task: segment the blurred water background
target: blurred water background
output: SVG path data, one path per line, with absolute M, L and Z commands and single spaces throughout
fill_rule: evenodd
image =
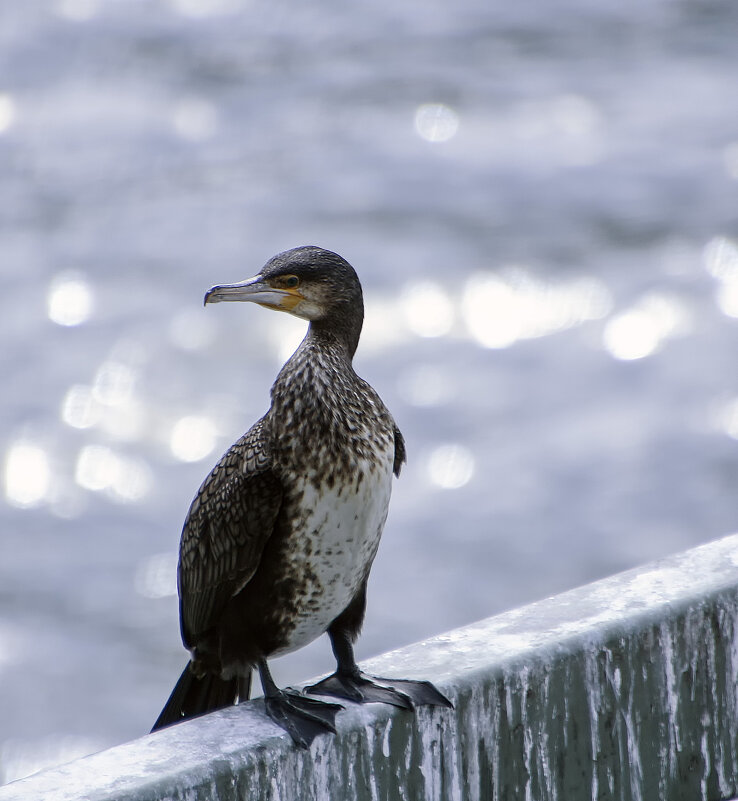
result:
M 368 615 L 358 654 L 366 657 L 725 534 L 738 528 L 738 100 L 738 10 L 734 4 L 699 0 L 603 3 L 569 0 L 367 3 L 224 0 L 36 0 L 0 4 L 0 322 L 3 389 L 0 401 L 0 778 L 6 780 L 148 732 L 185 661 L 178 634 L 175 569 L 179 533 L 190 499 L 219 454 L 266 410 L 272 378 L 304 332 L 304 323 L 248 305 L 201 306 L 208 286 L 252 275 L 273 253 L 308 242 L 338 251 L 356 267 L 364 284 L 368 318 L 355 366 L 381 393 L 405 434 L 409 453 L 372 575 Z M 329 644 L 323 640 L 275 664 L 280 682 L 295 682 L 332 669 Z

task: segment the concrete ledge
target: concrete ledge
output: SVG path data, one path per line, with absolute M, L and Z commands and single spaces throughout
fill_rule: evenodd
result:
M 308 752 L 296 751 L 286 735 L 266 718 L 259 700 L 208 716 L 1 787 L 0 801 L 14 799 L 152 801 L 160 799 L 359 800 L 534 799 L 725 799 L 738 794 L 738 534 L 670 558 L 504 614 L 366 662 L 366 670 L 388 676 L 430 678 L 455 701 L 455 710 L 421 708 L 415 716 L 380 705 L 349 708 L 338 717 L 339 735 L 319 737 Z

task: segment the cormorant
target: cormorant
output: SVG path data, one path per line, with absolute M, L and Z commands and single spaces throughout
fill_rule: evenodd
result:
M 181 635 L 191 658 L 152 730 L 248 699 L 252 669 L 259 669 L 268 714 L 303 748 L 319 733 L 334 730 L 334 718 L 343 707 L 275 686 L 266 659 L 296 650 L 328 631 L 337 664 L 335 673 L 305 690 L 361 703 L 379 701 L 410 709 L 417 704 L 451 705 L 430 682 L 373 678 L 359 671 L 352 650 L 365 614 L 367 581 L 387 515 L 393 472 L 397 477 L 406 458 L 403 436 L 377 393 L 351 367 L 363 323 L 362 289 L 354 269 L 339 255 L 311 245 L 287 251 L 270 259 L 257 275 L 240 283 L 215 286 L 205 294 L 205 304 L 227 301 L 250 301 L 306 319 L 310 324 L 304 340 L 281 370 L 271 390 L 271 408 L 226 452 L 196 493 L 182 531 L 178 569 Z

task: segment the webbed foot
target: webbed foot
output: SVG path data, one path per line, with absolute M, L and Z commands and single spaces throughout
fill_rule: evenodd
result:
M 388 679 L 380 677 L 372 677 L 358 670 L 350 672 L 338 671 L 319 682 L 304 689 L 306 693 L 332 696 L 349 700 L 358 703 L 380 702 L 410 710 L 419 705 L 434 705 L 453 708 L 453 704 L 428 681 L 397 679 Z
M 335 733 L 335 715 L 344 708 L 340 705 L 312 699 L 293 691 L 287 690 L 281 690 L 264 698 L 267 712 L 274 722 L 287 731 L 296 745 L 301 748 L 307 749 L 316 736 L 329 732 Z

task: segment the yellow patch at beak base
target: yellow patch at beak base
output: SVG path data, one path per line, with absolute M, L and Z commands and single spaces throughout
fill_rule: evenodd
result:
M 281 291 L 285 293 L 280 300 L 280 306 L 287 311 L 292 311 L 304 298 L 298 289 L 282 289 Z

